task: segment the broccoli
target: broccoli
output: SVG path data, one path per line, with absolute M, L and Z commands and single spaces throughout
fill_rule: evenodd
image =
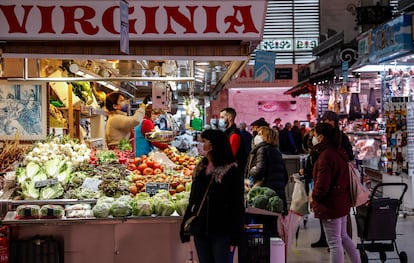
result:
M 272 197 L 277 195 L 275 191 L 273 189 L 266 187 L 262 187 L 263 189 L 263 194 L 268 198 Z
M 248 201 L 249 203 L 253 203 L 255 198 L 256 198 L 259 196 L 266 196 L 266 198 L 269 198 L 276 195 L 276 192 L 270 188 L 257 186 L 257 187 L 252 188 L 248 193 L 247 195 Z
M 283 202 L 281 198 L 278 196 L 276 195 L 269 198 L 266 207 L 266 209 L 273 212 L 280 213 L 283 211 Z
M 261 196 L 257 196 L 253 201 L 253 207 L 259 208 L 262 209 L 266 209 L 266 206 L 268 202 L 268 198 L 264 195 L 259 195 Z

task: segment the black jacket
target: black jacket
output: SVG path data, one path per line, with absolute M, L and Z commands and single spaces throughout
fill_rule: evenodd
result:
M 281 154 L 277 147 L 272 145 L 265 142 L 262 142 L 254 147 L 250 154 L 248 164 L 246 170 L 247 176 L 252 178 L 254 183 L 262 180 L 261 186 L 270 188 L 276 191 L 279 197 L 284 201 L 285 205 L 285 211 L 287 211 L 286 202 L 285 187 L 288 182 L 288 174 Z
M 189 242 L 190 235 L 205 234 L 212 234 L 229 235 L 232 245 L 239 245 L 243 232 L 245 207 L 244 209 L 244 182 L 243 177 L 235 162 L 234 163 L 214 168 L 212 174 L 206 175 L 206 162 L 200 162 L 197 166 L 193 179 L 188 208 L 186 209 L 181 226 L 180 233 L 181 242 Z M 194 222 L 190 232 L 185 232 L 184 227 L 185 221 L 196 213 L 212 176 L 222 176 L 221 182 L 213 181 L 207 198 L 202 208 L 200 216 Z
M 239 128 L 234 124 L 233 124 L 224 131 L 228 138 L 229 136 L 229 139 L 231 135 L 236 134 L 240 137 L 240 145 L 238 149 L 237 150 L 235 158 L 241 171 L 244 171 L 246 165 L 248 153 L 246 153 L 246 148 L 244 138 L 241 133 Z

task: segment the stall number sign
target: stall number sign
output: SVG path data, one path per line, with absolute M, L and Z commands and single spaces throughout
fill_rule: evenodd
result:
M 151 195 L 157 194 L 156 193 L 160 190 L 169 190 L 169 184 L 167 183 L 146 183 L 145 189 L 146 187 L 146 192 Z
M 35 188 L 39 188 L 44 187 L 58 183 L 58 182 L 57 178 L 54 178 L 50 179 L 38 181 L 35 182 Z

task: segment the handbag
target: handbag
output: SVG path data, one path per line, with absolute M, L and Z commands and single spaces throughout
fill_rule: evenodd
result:
M 349 175 L 350 179 L 350 190 L 352 206 L 356 207 L 360 206 L 364 204 L 368 201 L 370 193 L 369 189 L 364 185 L 361 183 L 360 174 L 356 167 L 350 162 L 348 162 Z
M 187 219 L 184 224 L 184 231 L 186 232 L 190 232 L 193 221 L 200 215 L 201 211 L 202 208 L 204 204 L 210 188 L 212 183 L 214 179 L 214 176 L 212 175 L 208 186 L 205 192 L 199 207 L 197 211 L 196 215 L 194 215 Z

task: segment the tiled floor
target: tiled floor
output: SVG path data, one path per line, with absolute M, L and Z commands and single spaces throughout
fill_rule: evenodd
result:
M 305 229 L 302 222 L 299 235 L 296 245 L 296 240 L 293 241 L 292 246 L 288 253 L 287 262 L 290 263 L 298 263 L 329 262 L 329 254 L 327 248 L 311 248 L 310 244 L 319 238 L 319 221 L 310 215 Z M 397 235 L 396 243 L 399 251 L 405 251 L 408 256 L 408 262 L 414 262 L 414 216 L 408 216 L 405 218 L 401 216 L 398 220 L 396 231 Z M 400 262 L 396 252 L 387 252 L 387 262 Z M 368 251 L 369 262 L 380 262 L 378 253 L 369 253 Z M 354 216 L 352 216 L 353 224 L 353 234 L 355 243 L 360 242 L 359 238 L 357 237 Z M 377 260 L 371 260 L 371 258 L 377 258 Z M 346 263 L 350 262 L 347 258 Z M 396 259 L 390 259 L 392 258 L 398 258 Z

